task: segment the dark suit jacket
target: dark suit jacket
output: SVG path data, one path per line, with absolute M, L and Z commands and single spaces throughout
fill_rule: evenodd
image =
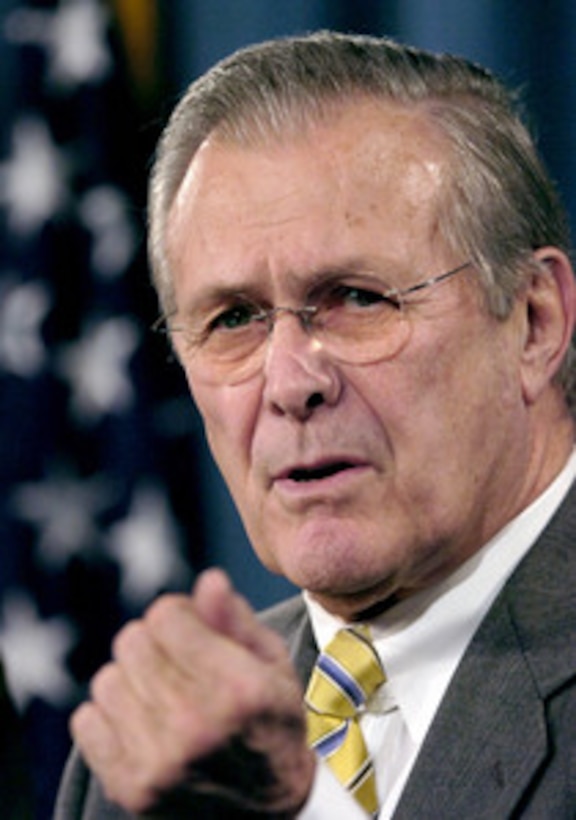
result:
M 567 820 L 576 818 L 576 487 L 503 589 L 472 640 L 426 738 L 395 814 L 395 820 L 501 820 L 518 817 L 533 820 Z M 76 754 L 71 758 L 63 784 L 55 820 L 126 820 L 127 815 L 105 803 L 98 786 Z M 317 655 L 302 599 L 297 597 L 270 610 L 262 617 L 286 638 L 304 682 Z M 209 801 L 200 801 L 193 820 L 251 816 L 235 814 Z
M 33 814 L 33 803 L 31 791 L 32 780 L 30 776 L 20 720 L 12 703 L 6 683 L 3 667 L 0 662 L 0 817 L 4 820 L 32 820 Z

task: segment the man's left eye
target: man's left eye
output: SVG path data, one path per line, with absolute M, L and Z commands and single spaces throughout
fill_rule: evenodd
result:
M 327 301 L 334 306 L 340 305 L 344 307 L 359 307 L 363 308 L 392 302 L 379 291 L 352 285 L 340 285 L 331 294 Z

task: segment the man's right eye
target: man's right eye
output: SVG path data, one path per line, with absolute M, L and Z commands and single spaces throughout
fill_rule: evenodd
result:
M 208 332 L 221 331 L 232 331 L 247 326 L 254 318 L 259 313 L 259 309 L 254 305 L 247 303 L 235 305 L 219 313 L 211 319 L 208 325 Z

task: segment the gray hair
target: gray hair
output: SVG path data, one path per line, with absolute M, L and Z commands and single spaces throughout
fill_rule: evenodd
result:
M 149 246 L 153 276 L 163 310 L 174 308 L 171 278 L 165 247 L 166 225 L 171 206 L 195 153 L 210 133 L 239 144 L 253 144 L 273 137 L 284 138 L 329 115 L 331 109 L 346 102 L 365 97 L 419 108 L 446 137 L 453 150 L 450 179 L 439 206 L 438 225 L 440 236 L 454 252 L 461 253 L 481 271 L 488 307 L 495 316 L 506 318 L 525 279 L 534 269 L 533 250 L 550 244 L 570 253 L 568 221 L 553 184 L 539 158 L 531 136 L 522 121 L 515 97 L 489 71 L 464 59 L 446 54 L 434 54 L 383 38 L 322 32 L 313 35 L 275 40 L 241 50 L 216 65 L 191 85 L 174 111 L 160 141 L 150 183 L 149 210 L 150 219 Z M 572 392 L 572 349 L 559 377 L 567 393 Z

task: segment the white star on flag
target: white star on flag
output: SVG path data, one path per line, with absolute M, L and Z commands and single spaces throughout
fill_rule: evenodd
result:
M 33 234 L 63 207 L 68 197 L 65 184 L 66 170 L 65 164 L 49 133 L 44 121 L 34 116 L 24 116 L 15 121 L 12 134 L 12 155 L 0 165 L 0 203 L 7 208 L 9 229 L 22 236 L 28 236 Z
M 92 235 L 91 254 L 92 267 L 101 277 L 110 278 L 124 273 L 135 252 L 136 240 L 134 228 L 128 217 L 126 200 L 117 188 L 103 184 L 89 190 L 80 204 L 80 219 Z
M 51 297 L 45 285 L 41 282 L 15 283 L 11 278 L 7 278 L 5 287 L 0 286 L 0 364 L 6 372 L 20 377 L 31 378 L 37 375 L 46 364 L 46 351 L 41 335 L 41 326 L 51 307 Z
M 20 519 L 36 527 L 39 533 L 38 540 L 39 557 L 43 564 L 55 568 L 62 567 L 71 556 L 91 546 L 98 535 L 97 516 L 106 510 L 116 497 L 110 481 L 102 476 L 80 478 L 63 471 L 57 471 L 41 482 L 22 484 L 15 490 L 13 498 L 13 507 Z
M 31 599 L 19 593 L 8 593 L 4 598 L 2 623 L 0 630 L 0 645 L 5 666 L 9 688 L 18 707 L 23 711 L 35 696 L 58 707 L 72 700 L 75 690 L 73 683 L 65 668 L 65 657 L 72 647 L 74 640 L 74 631 L 67 620 L 61 617 L 44 619 L 40 616 Z
M 69 383 L 72 391 L 72 410 L 78 419 L 87 423 L 98 421 L 103 415 L 123 412 L 132 404 L 134 392 L 128 369 L 130 360 L 138 345 L 139 334 L 133 321 L 125 318 L 113 318 L 89 325 L 81 339 L 69 346 L 60 354 L 58 368 Z
M 136 488 L 130 509 L 125 520 L 118 523 L 111 529 L 108 543 L 109 549 L 122 568 L 122 593 L 128 601 L 138 605 L 147 604 L 155 594 L 172 586 L 182 588 L 191 581 L 190 568 L 180 554 L 178 536 L 164 492 L 155 483 L 143 483 Z
M 6 38 L 13 43 L 35 45 L 45 48 L 49 59 L 47 80 L 57 86 L 73 88 L 79 84 L 102 80 L 112 68 L 112 62 L 105 36 L 108 16 L 102 5 L 92 0 L 63 0 L 54 12 L 24 8 L 17 9 L 7 16 L 5 27 Z

